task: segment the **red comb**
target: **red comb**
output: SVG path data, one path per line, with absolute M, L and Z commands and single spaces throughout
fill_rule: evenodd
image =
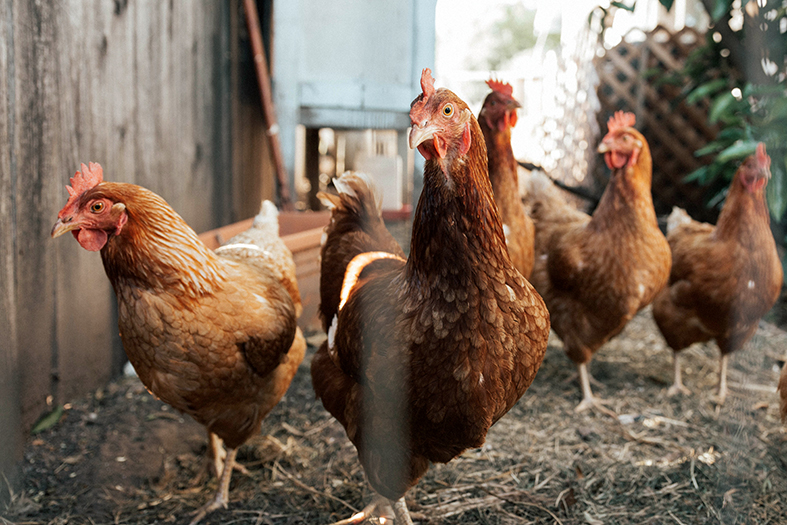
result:
M 633 127 L 636 121 L 636 117 L 633 113 L 621 111 L 617 111 L 608 121 L 608 130 L 610 134 L 624 128 Z
M 766 153 L 765 143 L 761 142 L 757 146 L 755 156 L 757 163 L 758 167 L 766 169 L 770 168 L 771 161 L 770 157 Z
M 434 79 L 431 74 L 431 70 L 428 68 L 424 68 L 422 72 L 420 83 L 423 92 L 424 98 L 428 98 L 435 93 L 434 83 Z
M 422 74 L 420 82 L 423 93 L 418 96 L 411 104 L 410 116 L 411 120 L 414 125 L 421 123 L 426 117 L 425 108 L 429 99 L 435 92 L 434 83 L 434 79 L 429 68 L 424 68 Z
M 103 171 L 101 166 L 97 163 L 90 162 L 88 167 L 83 162 L 81 165 L 81 172 L 77 171 L 74 177 L 70 178 L 71 186 L 66 186 L 69 196 L 73 198 L 82 194 L 86 191 L 94 187 L 103 181 Z
M 506 96 L 511 97 L 513 93 L 513 87 L 508 83 L 493 79 L 491 79 L 486 81 L 486 84 L 494 91 L 501 94 Z

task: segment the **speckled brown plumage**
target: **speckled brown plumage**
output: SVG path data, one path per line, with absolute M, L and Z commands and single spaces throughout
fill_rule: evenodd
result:
M 651 195 L 651 155 L 645 138 L 633 127 L 633 114 L 627 126 L 610 119 L 610 130 L 600 146 L 612 171 L 609 183 L 592 217 L 573 209 L 564 200 L 556 198 L 553 185 L 537 175 L 533 177 L 529 194 L 533 219 L 536 227 L 536 259 L 531 281 L 544 299 L 550 312 L 553 328 L 562 341 L 568 357 L 578 365 L 584 399 L 576 409 L 580 411 L 600 403 L 591 393 L 587 365 L 593 354 L 608 340 L 618 334 L 639 310 L 649 304 L 667 281 L 671 262 L 668 242 L 658 227 Z
M 520 105 L 508 93 L 493 90 L 486 98 L 479 114 L 478 121 L 484 137 L 488 154 L 488 171 L 500 217 L 506 231 L 506 241 L 510 257 L 514 265 L 524 277 L 529 279 L 534 265 L 534 247 L 535 227 L 531 218 L 526 215 L 519 192 L 518 167 L 511 145 L 511 130 L 516 121 L 516 109 Z
M 531 281 L 544 298 L 551 315 L 552 327 L 564 343 L 567 354 L 575 363 L 586 363 L 600 346 L 620 332 L 637 311 L 649 304 L 666 283 L 670 267 L 670 250 L 665 238 L 658 227 L 650 190 L 651 180 L 651 157 L 645 138 L 631 127 L 626 131 L 643 144 L 636 163 L 612 171 L 609 183 L 592 217 L 578 212 L 564 202 L 557 205 L 555 199 L 534 193 L 533 216 L 536 227 L 536 262 Z
M 144 385 L 157 397 L 206 426 L 207 430 L 221 438 L 229 449 L 235 449 L 258 431 L 263 417 L 280 401 L 305 354 L 305 341 L 296 324 L 300 303 L 291 255 L 278 237 L 278 224 L 275 213 L 250 230 L 213 253 L 159 195 L 132 184 L 100 182 L 66 206 L 78 211 L 62 212 L 53 235 L 70 228 L 83 246 L 96 249 L 95 238 L 107 240 L 101 249 L 102 260 L 117 297 L 120 334 L 127 355 Z M 220 492 L 215 506 L 203 509 L 204 513 L 226 504 Z M 92 220 L 91 211 L 99 217 L 106 212 L 102 220 Z
M 376 491 L 392 500 L 398 499 L 424 475 L 430 462 L 447 462 L 468 448 L 482 446 L 488 428 L 512 407 L 532 382 L 543 358 L 549 329 L 549 316 L 540 297 L 510 262 L 486 170 L 486 154 L 481 131 L 466 105 L 448 90 L 438 90 L 428 97 L 427 111 L 434 115 L 449 101 L 462 119 L 468 117 L 467 131 L 445 132 L 452 140 L 435 146 L 435 156 L 425 163 L 424 187 L 415 215 L 409 259 L 380 259 L 368 265 L 351 291 L 326 342 L 315 355 L 311 368 L 315 390 L 328 411 L 342 423 L 356 448 L 369 481 Z M 342 253 L 329 244 L 359 205 L 350 195 L 369 195 L 364 180 L 346 180 L 350 188 L 332 199 L 337 203 L 323 254 L 323 264 L 341 266 L 358 252 Z M 346 245 L 351 250 L 387 250 L 387 236 L 382 235 L 378 244 Z M 469 150 L 463 155 L 459 144 L 466 140 L 470 138 Z
M 677 352 L 696 342 L 716 340 L 722 354 L 726 355 L 741 348 L 756 330 L 759 319 L 768 312 L 778 298 L 783 280 L 783 271 L 770 228 L 770 219 L 765 195 L 766 181 L 771 176 L 764 159 L 760 167 L 754 154 L 742 164 L 732 182 L 716 226 L 693 221 L 685 214 L 682 223 L 678 222 L 668 236 L 673 262 L 668 286 L 654 300 L 653 315 L 669 346 Z

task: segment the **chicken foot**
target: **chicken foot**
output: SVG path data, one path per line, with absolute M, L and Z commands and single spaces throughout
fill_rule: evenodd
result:
M 209 502 L 198 510 L 189 525 L 195 525 L 205 517 L 209 513 L 220 508 L 227 508 L 229 497 L 229 487 L 235 459 L 237 453 L 237 449 L 227 449 L 226 458 L 219 482 L 219 487 L 213 500 Z
M 590 408 L 595 408 L 604 413 L 614 418 L 617 418 L 617 414 L 604 406 L 605 401 L 593 395 L 590 385 L 590 379 L 587 363 L 582 363 L 578 365 L 579 378 L 583 394 L 583 399 L 575 409 L 577 413 L 582 412 Z
M 691 391 L 683 385 L 682 380 L 681 370 L 678 352 L 673 352 L 674 366 L 674 381 L 672 386 L 668 390 L 667 395 L 670 397 L 680 394 L 686 395 L 690 395 Z
M 381 496 L 377 496 L 372 502 L 359 512 L 347 519 L 336 522 L 330 525 L 356 525 L 374 516 L 377 509 L 382 507 L 383 511 L 380 515 L 380 524 L 386 523 L 390 518 L 392 505 L 396 525 L 413 525 L 404 497 L 395 501 L 389 500 Z
M 208 467 L 216 477 L 220 477 L 224 469 L 227 452 L 224 447 L 223 442 L 216 434 L 209 431 L 208 434 L 208 446 L 209 462 Z M 251 476 L 250 472 L 242 465 L 236 462 L 233 462 L 233 469 L 247 476 Z
M 396 525 L 413 525 L 413 522 L 410 516 L 404 497 L 401 497 L 400 499 L 393 503 L 393 507 L 396 518 Z

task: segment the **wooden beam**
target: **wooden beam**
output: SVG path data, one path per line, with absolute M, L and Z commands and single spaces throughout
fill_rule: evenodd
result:
M 255 0 L 244 0 L 244 10 L 249 31 L 257 76 L 262 99 L 263 109 L 268 127 L 267 133 L 269 137 L 277 176 L 280 202 L 280 208 L 284 210 L 293 210 L 293 205 L 291 200 L 287 173 L 284 164 L 279 136 L 279 128 L 276 117 L 275 105 L 273 101 L 270 79 L 263 40 Z

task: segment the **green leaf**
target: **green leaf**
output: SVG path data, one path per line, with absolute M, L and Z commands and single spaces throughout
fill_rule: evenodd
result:
M 705 184 L 705 179 L 708 173 L 708 166 L 703 166 L 686 175 L 683 180 L 684 183 L 697 182 L 700 184 Z
M 720 120 L 724 114 L 736 100 L 734 96 L 728 92 L 721 95 L 714 100 L 711 106 L 708 119 L 710 124 L 714 124 Z
M 34 435 L 42 432 L 51 428 L 58 423 L 64 411 L 62 406 L 58 405 L 49 413 L 41 417 L 30 432 Z
M 777 84 L 773 85 L 765 84 L 752 84 L 748 83 L 742 91 L 743 97 L 770 95 L 785 95 L 785 88 L 784 84 Z
M 662 6 L 663 5 L 666 9 L 668 11 L 670 11 L 674 3 L 674 0 L 659 0 Z
M 705 146 L 695 151 L 694 154 L 695 157 L 701 157 L 713 153 L 717 152 L 721 150 L 725 147 L 726 143 L 717 140 L 709 143 Z
M 635 1 L 631 6 L 629 6 L 619 1 L 611 1 L 610 4 L 611 6 L 619 8 L 630 12 L 634 12 L 634 11 L 636 3 Z
M 744 136 L 744 130 L 740 128 L 726 128 L 719 133 L 716 138 L 716 142 L 722 142 L 726 144 L 729 144 L 738 140 L 742 139 Z
M 732 4 L 732 0 L 716 0 L 712 10 L 711 17 L 714 23 L 719 21 L 725 15 L 730 11 Z
M 714 195 L 709 201 L 707 205 L 710 208 L 714 208 L 720 205 L 724 201 L 726 197 L 728 192 L 728 188 L 724 188 Z
M 787 158 L 783 158 L 783 163 L 772 163 L 771 170 L 772 177 L 768 184 L 767 189 L 768 206 L 772 215 L 778 222 L 787 210 Z
M 735 160 L 747 157 L 755 152 L 758 142 L 754 141 L 738 141 L 721 152 L 720 152 L 716 159 L 715 163 L 725 163 L 732 160 Z
M 688 104 L 693 104 L 700 100 L 709 96 L 724 88 L 728 85 L 728 80 L 723 78 L 719 79 L 716 79 L 700 85 L 689 93 L 686 100 Z

